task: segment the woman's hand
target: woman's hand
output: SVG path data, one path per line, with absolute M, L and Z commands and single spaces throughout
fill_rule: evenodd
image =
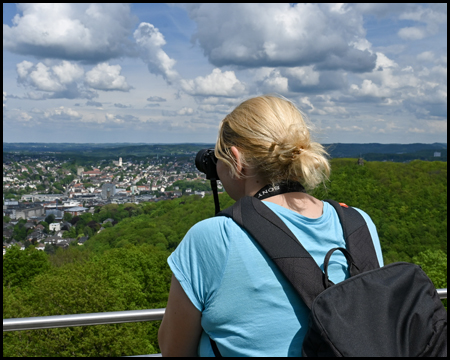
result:
M 198 356 L 197 351 L 202 331 L 201 322 L 201 312 L 191 303 L 177 279 L 172 274 L 171 286 L 165 314 L 158 332 L 158 340 L 162 356 L 174 356 L 178 357 L 187 356 Z

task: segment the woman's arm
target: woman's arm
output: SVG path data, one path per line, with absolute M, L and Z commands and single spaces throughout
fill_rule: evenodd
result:
M 158 332 L 158 342 L 163 356 L 175 356 L 179 357 L 184 356 L 197 356 L 197 351 L 202 331 L 201 322 L 201 313 L 190 301 L 177 279 L 172 274 L 171 286 L 165 314 Z

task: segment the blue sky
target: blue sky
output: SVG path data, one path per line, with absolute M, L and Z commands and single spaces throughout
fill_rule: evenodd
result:
M 316 139 L 323 143 L 382 143 L 447 142 L 447 4 L 194 4 L 176 5 L 154 4 L 9 4 L 3 3 L 3 142 L 73 142 L 80 143 L 143 142 L 148 143 L 215 142 L 219 121 L 243 100 L 262 94 L 275 93 L 289 98 L 304 112 L 315 127 Z

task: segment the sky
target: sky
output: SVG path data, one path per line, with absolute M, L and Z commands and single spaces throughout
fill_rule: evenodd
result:
M 422 143 L 447 142 L 447 4 L 162 4 L 71 4 L 3 4 L 3 142 L 93 143 L 215 143 L 220 121 L 244 100 L 263 94 L 278 94 L 294 102 L 314 127 L 313 138 L 322 143 Z

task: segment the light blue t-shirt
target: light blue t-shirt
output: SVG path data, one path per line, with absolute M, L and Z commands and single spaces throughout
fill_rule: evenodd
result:
M 301 346 L 307 329 L 309 310 L 289 282 L 261 248 L 245 231 L 230 218 L 222 216 L 204 220 L 194 225 L 168 259 L 170 268 L 194 306 L 202 312 L 201 324 L 204 330 L 198 348 L 198 356 L 214 356 L 209 340 L 208 335 L 216 342 L 222 356 L 271 356 L 275 357 L 301 356 Z M 312 219 L 270 202 L 262 201 L 266 205 L 280 217 L 322 269 L 325 256 L 329 249 L 336 247 L 346 247 L 341 225 L 337 214 L 332 206 L 324 201 L 323 214 L 318 218 Z M 328 268 L 330 281 L 337 283 L 349 277 L 345 256 L 337 250 L 332 256 Z M 366 213 L 358 209 L 366 221 L 373 240 L 380 266 L 384 266 L 380 244 L 375 225 Z

